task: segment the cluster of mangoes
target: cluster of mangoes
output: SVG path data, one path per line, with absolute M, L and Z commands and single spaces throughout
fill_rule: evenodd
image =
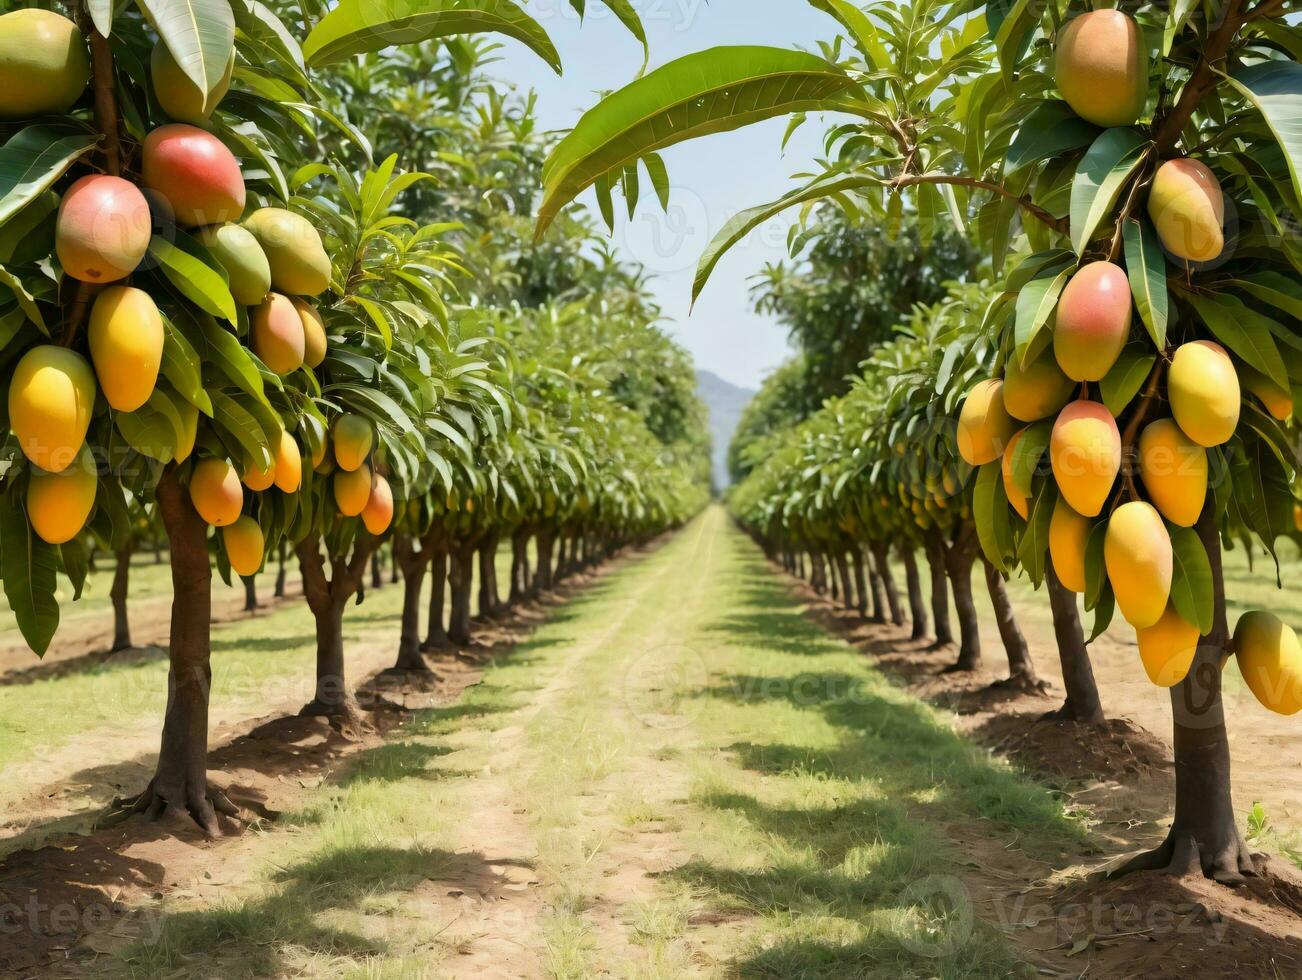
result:
M 150 293 L 125 282 L 145 258 L 157 228 L 178 227 L 193 235 L 225 271 L 232 299 L 249 310 L 249 346 L 269 370 L 280 375 L 320 366 L 328 352 L 324 321 L 310 300 L 330 287 L 331 263 L 317 229 L 303 215 L 266 206 L 245 217 L 246 189 L 239 162 L 222 141 L 203 127 L 229 87 L 235 55 L 212 91 L 201 91 L 179 67 L 161 39 L 150 56 L 152 83 L 159 104 L 174 121 L 152 129 L 141 143 L 136 181 L 99 172 L 80 177 L 62 193 L 55 224 L 55 253 L 64 276 L 95 288 L 85 329 L 88 357 L 63 345 L 43 344 L 26 351 L 14 367 L 8 401 L 11 430 L 32 467 L 27 502 L 32 527 L 44 540 L 58 545 L 79 534 L 94 507 L 98 468 L 85 443 L 98 393 L 116 413 L 133 413 L 153 395 L 162 364 L 166 332 L 163 316 Z M 34 7 L 0 15 L 0 120 L 69 112 L 83 95 L 91 75 L 86 39 L 71 19 Z M 248 575 L 262 565 L 263 543 L 260 525 L 244 512 L 241 478 L 230 460 L 207 457 L 194 462 L 189 493 L 203 520 L 222 529 L 233 568 Z M 365 449 L 358 435 L 336 436 L 336 497 L 345 516 L 362 515 L 375 534 L 388 526 L 393 500 L 383 476 L 373 476 L 364 461 L 372 446 L 369 422 L 344 416 L 335 431 L 366 427 Z M 275 486 L 289 494 L 301 488 L 301 448 L 283 428 L 271 463 L 243 460 L 243 485 L 256 492 Z M 178 401 L 184 429 L 174 457 L 180 463 L 194 451 L 199 409 Z
M 1057 578 L 1073 593 L 1086 591 L 1085 552 L 1094 520 L 1105 513 L 1104 563 L 1121 614 L 1137 632 L 1139 652 L 1149 678 L 1156 684 L 1170 687 L 1187 676 L 1200 640 L 1199 628 L 1183 619 L 1170 600 L 1174 558 L 1168 525 L 1191 528 L 1202 514 L 1208 491 L 1208 449 L 1228 442 L 1238 426 L 1243 384 L 1276 418 L 1289 419 L 1294 409 L 1291 393 L 1245 365 L 1237 365 L 1223 346 L 1205 339 L 1180 344 L 1171 356 L 1163 391 L 1171 416 L 1147 422 L 1136 440 L 1138 479 L 1148 500 L 1131 499 L 1116 506 L 1114 494 L 1123 459 L 1122 435 L 1112 411 L 1088 394 L 1114 368 L 1131 335 L 1134 304 L 1126 269 L 1104 259 L 1081 265 L 1060 293 L 1052 325 L 1052 345 L 1026 363 L 1012 356 L 1001 379 L 983 380 L 968 393 L 959 418 L 958 449 L 974 467 L 1002 460 L 1003 482 L 1010 505 L 1026 520 L 1030 487 L 1018 486 L 1013 460 L 1027 425 L 1053 418 L 1047 449 L 1059 496 L 1049 527 L 1049 552 Z M 1130 126 L 1141 118 L 1148 95 L 1148 53 L 1136 22 L 1118 10 L 1098 10 L 1073 18 L 1061 32 L 1055 49 L 1055 78 L 1062 96 L 1076 113 L 1099 126 Z M 1166 251 L 1180 260 L 1206 263 L 1223 252 L 1224 196 L 1213 172 L 1199 161 L 1179 158 L 1162 162 L 1151 179 L 1147 213 Z M 1236 645 L 1243 673 L 1256 672 L 1254 690 L 1271 709 L 1291 714 L 1302 705 L 1302 656 L 1295 633 L 1268 613 L 1250 613 L 1240 623 Z

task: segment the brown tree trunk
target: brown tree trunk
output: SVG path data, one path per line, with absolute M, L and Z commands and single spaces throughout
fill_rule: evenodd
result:
M 445 543 L 440 540 L 431 542 L 429 569 L 431 580 L 431 590 L 428 605 L 427 632 L 422 648 L 427 651 L 447 648 L 450 644 L 445 624 L 445 612 L 448 578 L 448 551 Z
M 983 562 L 988 591 L 1003 645 L 1008 659 L 1009 677 L 992 686 L 1028 691 L 1043 692 L 1048 685 L 1039 680 L 1029 653 L 1027 641 L 1019 625 L 1001 573 L 983 556 Z
M 351 559 L 331 558 L 330 575 L 327 579 L 318 536 L 311 533 L 296 546 L 303 577 L 305 597 L 314 617 L 317 646 L 316 679 L 314 696 L 302 710 L 302 714 L 328 717 L 333 725 L 343 730 L 359 730 L 363 725 L 361 711 L 347 680 L 343 640 L 343 616 L 349 600 L 361 590 L 367 564 L 377 543 L 372 537 L 360 535 L 355 539 Z
M 928 534 L 925 551 L 929 567 L 931 582 L 931 603 L 932 615 L 935 627 L 935 640 L 931 648 L 936 649 L 952 644 L 954 640 L 949 611 L 949 587 L 945 563 L 945 548 L 940 532 L 934 530 Z
M 478 552 L 479 576 L 479 587 L 478 604 L 480 618 L 495 618 L 500 614 L 502 605 L 498 586 L 496 567 L 496 557 L 499 538 L 496 534 L 487 534 L 480 545 Z
M 1050 717 L 1092 725 L 1101 725 L 1105 718 L 1086 645 L 1075 594 L 1062 585 L 1052 566 L 1052 562 L 1047 562 L 1046 581 L 1053 618 L 1055 635 L 1066 692 L 1066 701 Z
M 868 609 L 867 577 L 865 572 L 864 553 L 863 549 L 858 543 L 851 545 L 851 556 L 857 595 L 856 609 L 860 617 L 866 617 Z
M 256 585 L 256 576 L 241 576 L 245 594 L 245 599 L 243 611 L 248 612 L 252 612 L 259 608 Z
M 898 546 L 898 551 L 906 573 L 906 581 L 912 625 L 910 640 L 919 640 L 927 637 L 928 619 L 915 552 L 912 544 L 901 541 Z
M 969 527 L 961 529 L 955 541 L 946 548 L 945 563 L 954 597 L 954 605 L 960 628 L 960 647 L 957 661 L 945 669 L 945 673 L 977 670 L 982 661 L 982 655 L 979 631 L 979 621 L 971 587 L 972 568 L 977 556 L 975 536 Z
M 379 549 L 371 557 L 371 587 L 377 591 L 382 588 L 385 583 L 382 570 Z
M 555 542 L 555 535 L 552 529 L 545 527 L 539 530 L 536 537 L 537 547 L 537 563 L 532 592 L 533 597 L 537 597 L 539 593 L 551 590 L 554 586 L 553 567 L 553 554 Z
M 890 616 L 890 621 L 897 626 L 903 625 L 905 620 L 900 601 L 899 593 L 895 584 L 889 560 L 889 550 L 886 542 L 874 542 L 872 546 L 875 566 L 883 584 Z
M 515 530 L 512 535 L 512 559 L 510 588 L 507 602 L 509 607 L 514 607 L 526 600 L 530 589 L 529 574 L 528 544 L 531 532 L 523 526 Z
M 286 593 L 286 547 L 283 540 L 278 544 L 277 555 L 278 564 L 273 595 L 276 598 L 283 598 Z
M 816 593 L 821 595 L 827 592 L 826 564 L 822 551 L 811 551 L 811 583 Z
M 849 568 L 845 552 L 838 549 L 834 558 L 839 582 L 843 608 L 848 611 L 854 610 L 856 603 L 855 595 L 851 585 Z
M 114 636 L 110 652 L 117 652 L 132 647 L 129 622 L 128 603 L 130 565 L 135 543 L 129 540 L 127 544 L 117 551 L 114 576 L 110 591 L 110 596 L 114 614 Z
M 872 600 L 868 618 L 871 623 L 886 623 L 885 603 L 881 578 L 871 560 L 870 552 L 866 548 L 863 558 L 868 577 L 870 593 Z
M 395 534 L 392 543 L 394 561 L 401 570 L 403 583 L 403 603 L 400 635 L 396 660 L 389 672 L 407 674 L 432 674 L 421 653 L 420 618 L 423 583 L 430 560 L 430 553 L 424 549 L 417 551 L 410 536 L 403 534 Z
M 475 547 L 473 542 L 455 544 L 451 550 L 449 585 L 451 593 L 451 609 L 448 627 L 448 636 L 451 643 L 457 646 L 467 646 L 472 642 L 471 625 L 471 605 L 474 568 Z

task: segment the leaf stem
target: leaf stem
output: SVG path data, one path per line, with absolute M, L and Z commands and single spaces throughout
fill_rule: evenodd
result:
M 1016 203 L 1023 209 L 1054 230 L 1064 234 L 1069 234 L 1069 221 L 1065 218 L 1057 218 L 1024 196 L 1018 195 L 999 184 L 970 177 L 940 173 L 924 174 L 910 174 L 904 173 L 890 181 L 892 189 L 919 184 L 963 186 L 988 191 Z

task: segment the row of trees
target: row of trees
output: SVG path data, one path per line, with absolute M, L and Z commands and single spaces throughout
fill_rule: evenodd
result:
M 376 550 L 389 540 L 409 583 L 399 670 L 419 670 L 419 579 L 432 568 L 435 585 L 427 641 L 469 642 L 471 565 L 481 555 L 483 613 L 548 588 L 555 576 L 681 522 L 703 503 L 706 463 L 701 413 L 684 357 L 657 328 L 640 274 L 601 254 L 584 254 L 591 231 L 582 215 L 565 216 L 547 247 L 528 242 L 529 207 L 545 151 L 528 101 L 497 92 L 480 70 L 492 47 L 467 35 L 492 31 L 516 38 L 560 70 L 544 30 L 514 3 L 454 1 L 411 10 L 362 2 L 292 4 L 254 0 L 139 0 L 134 5 L 79 1 L 14 9 L 0 17 L 0 354 L 8 368 L 0 577 L 19 628 L 36 654 L 45 653 L 59 625 L 58 575 L 81 594 L 93 541 L 120 554 L 161 523 L 173 572 L 169 694 L 156 775 L 129 811 L 188 816 L 210 834 L 236 809 L 206 780 L 211 568 L 251 577 L 285 545 L 296 553 L 317 635 L 317 692 L 306 709 L 348 727 L 361 720 L 345 668 L 342 619 Z M 514 541 L 517 569 L 507 601 L 494 585 L 492 558 L 502 539 Z M 443 582 L 452 591 L 452 617 L 443 625 Z M 658 365 L 645 380 L 633 363 Z M 615 4 L 636 35 L 641 25 Z

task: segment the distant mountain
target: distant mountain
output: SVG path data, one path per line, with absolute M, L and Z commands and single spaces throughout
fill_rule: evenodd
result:
M 740 418 L 743 408 L 755 395 L 756 391 L 733 385 L 709 371 L 697 370 L 698 391 L 709 412 L 710 430 L 713 442 L 713 477 L 716 488 L 722 490 L 729 485 L 727 462 L 727 450 Z

